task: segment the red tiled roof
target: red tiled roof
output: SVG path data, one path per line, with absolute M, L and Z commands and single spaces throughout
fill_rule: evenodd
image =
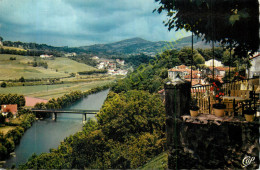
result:
M 163 89 L 157 92 L 160 94 L 162 93 L 166 90 Z

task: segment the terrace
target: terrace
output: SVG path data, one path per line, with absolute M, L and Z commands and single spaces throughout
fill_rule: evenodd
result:
M 260 104 L 259 95 L 260 91 L 259 78 L 255 78 L 253 79 L 241 80 L 222 84 L 222 87 L 224 94 L 223 98 L 222 103 L 226 105 L 225 114 L 225 116 L 235 117 L 239 117 L 243 116 L 244 112 L 248 106 L 253 108 L 252 109 L 256 111 L 255 117 L 259 117 L 259 109 Z M 191 97 L 196 100 L 196 102 L 200 109 L 199 108 L 199 113 L 204 114 L 213 114 L 213 104 L 217 102 L 214 100 L 213 93 L 210 89 L 213 85 L 201 85 L 203 86 L 192 87 L 191 90 Z

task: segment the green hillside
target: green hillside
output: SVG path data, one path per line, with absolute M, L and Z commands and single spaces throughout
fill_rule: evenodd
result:
M 28 64 L 28 62 L 33 62 L 35 58 L 28 56 L 11 55 L 7 54 L 0 54 L 0 80 L 19 79 L 22 75 L 25 79 L 42 78 L 56 78 L 65 77 L 69 76 L 70 73 L 75 73 L 79 71 L 87 71 L 96 69 L 92 67 L 72 60 L 67 58 L 55 58 L 55 60 L 44 60 L 39 58 L 35 61 L 39 62 L 40 61 L 45 62 L 48 64 L 48 68 L 46 69 L 42 67 L 34 67 Z M 17 59 L 15 60 L 10 60 L 10 57 L 15 58 Z
M 168 156 L 167 152 L 164 152 L 155 157 L 147 163 L 141 167 L 137 168 L 143 170 L 159 169 L 167 169 L 168 157 Z

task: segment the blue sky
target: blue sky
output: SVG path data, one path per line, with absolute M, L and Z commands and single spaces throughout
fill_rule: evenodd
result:
M 165 40 L 170 41 L 182 36 L 186 36 L 189 34 L 183 33 L 179 34 L 173 31 L 169 32 L 162 22 L 166 19 L 166 14 L 160 14 L 151 12 L 160 5 L 152 0 L 0 0 L 0 34 L 5 40 L 29 42 L 43 43 L 56 46 L 68 46 L 72 47 L 119 41 L 125 39 L 137 37 L 152 41 L 156 41 Z

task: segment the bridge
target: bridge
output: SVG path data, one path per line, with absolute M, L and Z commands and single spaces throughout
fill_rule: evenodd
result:
M 52 119 L 56 121 L 57 117 L 58 112 L 59 113 L 68 114 L 82 114 L 83 116 L 83 123 L 85 123 L 87 119 L 87 114 L 96 114 L 100 111 L 98 110 L 68 110 L 70 109 L 65 110 L 59 109 L 60 110 L 48 109 L 32 109 L 31 111 L 35 113 L 52 113 Z

